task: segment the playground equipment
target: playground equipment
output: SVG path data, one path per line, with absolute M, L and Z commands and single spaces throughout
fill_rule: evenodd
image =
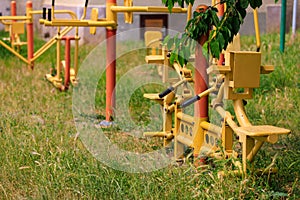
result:
M 207 68 L 206 58 L 203 56 L 201 44 L 197 44 L 195 54 L 195 75 L 193 79 L 191 70 L 184 66 L 180 66 L 176 61 L 172 67 L 166 54 L 167 50 L 163 49 L 162 54 L 158 56 L 146 56 L 146 62 L 164 65 L 174 68 L 177 73 L 180 80 L 159 94 L 144 94 L 144 97 L 157 102 L 163 107 L 163 130 L 158 132 L 145 132 L 143 136 L 150 137 L 162 137 L 164 146 L 174 143 L 174 157 L 182 161 L 186 149 L 189 148 L 193 150 L 194 158 L 199 159 L 199 157 L 213 157 L 223 159 L 231 157 L 237 158 L 242 156 L 242 162 L 238 161 L 234 162 L 235 169 L 232 173 L 239 174 L 245 174 L 249 168 L 249 163 L 253 162 L 254 158 L 264 143 L 267 142 L 273 144 L 277 142 L 280 135 L 290 134 L 290 130 L 278 127 L 267 125 L 256 126 L 251 124 L 247 116 L 245 109 L 245 99 L 252 99 L 253 88 L 258 88 L 260 84 L 260 74 L 267 74 L 273 71 L 274 67 L 269 65 L 261 66 L 261 52 L 253 52 L 231 51 L 225 61 L 226 65 L 212 65 Z M 209 122 L 208 109 L 208 95 L 212 93 L 217 93 L 216 97 L 211 100 L 211 108 L 217 112 L 222 120 L 221 125 L 217 125 Z M 184 86 L 189 82 L 194 84 L 194 91 L 196 95 L 192 98 L 185 94 L 174 94 L 179 86 Z M 234 115 L 223 108 L 224 100 L 233 101 Z M 194 104 L 194 116 L 189 115 L 184 112 L 186 107 Z M 208 88 L 208 75 L 215 79 L 214 83 Z M 256 31 L 257 41 L 257 51 L 259 51 L 260 44 L 258 31 Z M 235 148 L 234 145 L 237 141 L 241 144 L 241 148 Z M 256 30 L 258 30 L 257 14 L 255 18 Z M 221 171 L 219 175 L 225 175 Z
M 32 69 L 34 68 L 34 61 L 47 51 L 50 47 L 56 43 L 56 36 L 51 39 L 38 50 L 34 53 L 34 43 L 33 39 L 34 35 L 33 24 L 33 19 L 34 15 L 41 15 L 46 13 L 48 11 L 42 10 L 32 10 L 32 1 L 27 1 L 26 6 L 26 16 L 16 16 L 16 2 L 11 0 L 11 7 L 12 13 L 11 11 L 12 16 L 0 16 L 0 22 L 6 26 L 6 30 L 10 31 L 10 39 L 11 47 L 1 40 L 0 41 L 0 45 L 5 48 L 24 62 Z M 73 19 L 78 19 L 75 13 L 69 10 L 55 10 L 54 13 L 57 14 L 67 14 Z M 19 53 L 19 49 L 24 45 L 28 46 L 27 47 L 27 59 Z M 73 29 L 73 27 L 66 27 L 60 31 L 60 36 L 63 37 Z M 25 33 L 25 29 L 24 31 L 24 26 L 26 26 L 27 41 L 20 41 L 20 35 Z
M 56 41 L 56 68 L 55 73 L 47 74 L 46 75 L 47 80 L 51 82 L 55 87 L 62 91 L 66 91 L 69 87 L 71 81 L 73 86 L 78 84 L 77 76 L 78 68 L 79 43 L 79 39 L 80 40 L 78 27 L 75 27 L 75 31 L 75 36 L 62 36 L 61 31 L 61 27 L 57 27 L 57 35 L 54 37 Z M 42 25 L 46 20 L 51 21 L 55 19 L 54 1 L 51 9 L 43 8 L 43 19 L 39 20 Z M 74 66 L 75 67 L 71 68 L 71 41 L 73 40 L 75 41 L 74 54 Z M 65 60 L 61 61 L 61 42 L 65 40 Z M 64 70 L 64 83 L 62 83 L 61 73 L 63 68 Z M 86 16 L 86 6 L 85 8 L 81 19 L 84 19 Z M 70 27 L 74 28 L 74 27 L 70 26 Z
M 27 42 L 21 42 L 20 36 L 22 33 L 23 35 L 25 31 L 24 29 L 25 23 L 23 22 L 18 22 L 14 20 L 13 20 L 11 24 L 5 24 L 5 31 L 9 32 L 9 38 L 5 38 L 11 43 L 12 48 L 17 48 L 18 53 L 20 51 L 20 47 L 27 44 Z M 16 3 L 17 2 L 13 1 L 11 3 L 11 16 L 16 16 Z
M 200 155 L 220 157 L 215 151 L 219 150 L 218 141 L 220 140 L 224 149 L 224 159 L 232 156 L 237 157 L 238 154 L 233 147 L 234 143 L 234 138 L 239 137 L 238 142 L 242 143 L 242 163 L 235 163 L 237 168 L 236 173 L 245 173 L 248 168 L 248 162 L 252 162 L 254 157 L 265 142 L 273 144 L 278 141 L 278 136 L 288 134 L 290 131 L 286 129 L 267 125 L 259 126 L 255 126 L 251 124 L 246 114 L 244 106 L 245 99 L 252 98 L 253 88 L 259 87 L 260 74 L 267 74 L 274 70 L 274 66 L 261 66 L 261 53 L 257 52 L 239 52 L 230 52 L 230 57 L 229 66 L 221 66 L 215 65 L 208 68 L 207 73 L 215 76 L 216 80 L 213 86 L 191 98 L 187 98 L 180 94 L 176 96 L 174 92 L 179 85 L 187 82 L 198 81 L 191 78 L 191 72 L 184 67 L 180 67 L 180 75 L 182 80 L 170 87 L 165 91 L 159 94 L 145 94 L 144 97 L 157 101 L 162 105 L 164 112 L 164 118 L 163 131 L 159 132 L 147 132 L 143 135 L 153 137 L 163 137 L 165 147 L 174 140 L 174 154 L 175 158 L 182 158 L 185 147 L 189 147 L 193 149 L 195 158 Z M 217 97 L 213 99 L 211 104 L 212 108 L 218 112 L 223 120 L 221 127 L 208 122 L 208 119 L 200 118 L 197 115 L 191 116 L 184 113 L 184 108 L 198 101 L 207 96 L 213 92 L 217 92 Z M 233 100 L 234 111 L 238 124 L 233 120 L 235 117 L 223 108 L 223 97 L 227 100 Z M 174 115 L 174 121 L 171 119 Z M 176 62 L 176 67 L 179 67 Z
M 106 0 L 106 18 L 100 20 L 97 16 L 97 12 L 98 11 L 94 10 L 91 19 L 58 19 L 54 17 L 55 11 L 55 0 L 52 0 L 52 13 L 50 18 L 40 20 L 40 22 L 46 26 L 54 26 L 59 27 L 63 26 L 78 27 L 90 27 L 90 32 L 93 33 L 95 32 L 95 27 L 106 27 L 106 43 L 107 41 L 106 68 L 106 121 L 111 121 L 113 117 L 113 111 L 115 107 L 115 95 L 114 90 L 116 82 L 116 34 L 118 18 L 117 17 L 117 13 L 124 13 L 126 23 L 133 23 L 133 12 L 148 12 L 169 13 L 168 8 L 160 6 L 133 6 L 133 0 L 124 0 L 124 6 L 118 6 L 116 0 Z M 172 13 L 187 13 L 188 20 L 191 16 L 192 5 L 190 5 L 186 8 L 176 7 L 172 9 Z M 84 8 L 86 9 L 88 5 L 88 0 L 86 0 Z
M 75 87 L 78 83 L 77 77 L 78 67 L 78 60 L 79 50 L 78 45 L 80 37 L 78 36 L 78 32 L 76 28 L 76 35 L 74 36 L 68 36 L 60 37 L 60 33 L 56 38 L 57 42 L 57 51 L 56 70 L 54 74 L 46 74 L 46 76 L 47 80 L 51 82 L 55 87 L 62 91 L 64 91 L 68 89 L 70 84 L 70 81 Z M 73 69 L 72 67 L 71 69 L 71 41 L 74 40 L 75 42 L 74 65 Z M 65 60 L 61 61 L 60 57 L 61 45 L 61 41 L 65 41 Z M 64 83 L 62 84 L 61 72 L 63 68 L 64 70 Z

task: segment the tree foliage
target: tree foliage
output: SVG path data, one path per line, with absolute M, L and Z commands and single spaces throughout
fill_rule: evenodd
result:
M 192 18 L 187 22 L 184 33 L 183 33 L 172 38 L 170 37 L 165 37 L 164 43 L 169 49 L 173 49 L 171 55 L 170 62 L 172 63 L 175 61 L 179 62 L 182 66 L 187 63 L 187 61 L 195 47 L 195 43 L 199 40 L 201 36 L 205 35 L 209 35 L 207 42 L 210 48 L 209 49 L 212 56 L 218 58 L 223 49 L 226 49 L 227 45 L 232 41 L 234 37 L 239 31 L 240 27 L 243 22 L 246 15 L 246 9 L 250 6 L 254 9 L 260 7 L 262 4 L 262 0 L 223 0 L 218 3 L 226 3 L 226 9 L 222 18 L 219 18 L 217 15 L 218 11 L 216 7 L 217 5 L 208 6 L 208 8 L 202 10 L 194 11 Z M 170 12 L 176 4 L 181 5 L 185 2 L 187 4 L 191 3 L 193 5 L 195 0 L 162 0 L 163 3 L 169 8 Z

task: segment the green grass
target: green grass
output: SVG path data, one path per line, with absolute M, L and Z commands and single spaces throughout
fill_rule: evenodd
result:
M 157 199 L 300 199 L 299 177 L 300 165 L 300 137 L 299 126 L 300 88 L 299 77 L 300 61 L 299 57 L 300 33 L 293 43 L 287 42 L 286 50 L 284 54 L 279 53 L 279 35 L 266 35 L 262 37 L 263 64 L 275 64 L 276 70 L 271 74 L 262 76 L 261 88 L 256 90 L 254 99 L 249 101 L 246 108 L 253 123 L 258 124 L 271 124 L 291 129 L 293 133 L 286 137 L 281 137 L 279 142 L 272 146 L 267 144 L 258 155 L 255 164 L 257 168 L 272 164 L 272 158 L 276 155 L 274 163 L 279 170 L 276 175 L 262 176 L 250 173 L 247 179 L 240 177 L 227 177 L 223 179 L 217 179 L 217 171 L 226 170 L 231 167 L 231 161 L 216 161 L 214 166 L 209 166 L 203 170 L 198 170 L 188 163 L 180 167 L 171 165 L 164 169 L 149 173 L 133 174 L 115 170 L 106 166 L 94 158 L 85 148 L 78 137 L 72 114 L 72 91 L 62 93 L 54 89 L 44 78 L 55 61 L 55 48 L 51 49 L 49 53 L 37 60 L 34 71 L 29 71 L 26 65 L 13 56 L 0 49 L 0 119 L 0 199 L 7 199 Z M 141 152 L 150 151 L 162 144 L 158 139 L 133 138 L 114 129 L 106 132 L 107 136 L 122 148 Z M 97 111 L 94 117 L 96 121 L 101 119 L 100 115 L 104 115 L 105 99 L 103 94 L 104 80 L 100 80 L 98 87 L 99 89 L 97 97 Z M 142 88 L 133 94 L 140 100 L 131 99 L 133 109 L 137 109 L 152 106 L 142 102 L 141 94 L 150 89 Z M 243 50 L 255 49 L 253 37 L 242 37 Z M 126 65 L 127 61 L 120 59 L 118 63 L 118 78 L 132 67 L 120 68 Z M 87 47 L 81 47 L 81 61 L 91 48 Z M 144 63 L 142 52 L 138 58 L 134 63 Z M 143 119 L 147 120 L 148 114 L 142 113 Z M 140 109 L 135 112 L 140 113 L 144 109 Z M 137 113 L 132 116 L 138 117 Z

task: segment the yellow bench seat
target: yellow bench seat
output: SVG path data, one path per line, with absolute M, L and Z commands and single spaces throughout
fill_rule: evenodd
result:
M 145 59 L 146 63 L 151 64 L 163 64 L 164 62 L 164 56 L 160 55 L 149 55 L 145 57 Z
M 290 130 L 283 128 L 276 127 L 274 126 L 266 125 L 262 125 L 260 126 L 254 126 L 242 127 L 238 127 L 235 131 L 239 134 L 244 134 L 251 137 L 260 137 L 274 135 L 280 135 L 285 134 L 285 135 L 290 133 Z

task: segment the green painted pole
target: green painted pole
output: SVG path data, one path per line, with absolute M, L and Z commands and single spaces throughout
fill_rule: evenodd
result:
M 280 52 L 282 53 L 284 52 L 285 44 L 285 40 L 286 24 L 286 0 L 282 0 L 281 11 L 281 18 L 280 35 Z

